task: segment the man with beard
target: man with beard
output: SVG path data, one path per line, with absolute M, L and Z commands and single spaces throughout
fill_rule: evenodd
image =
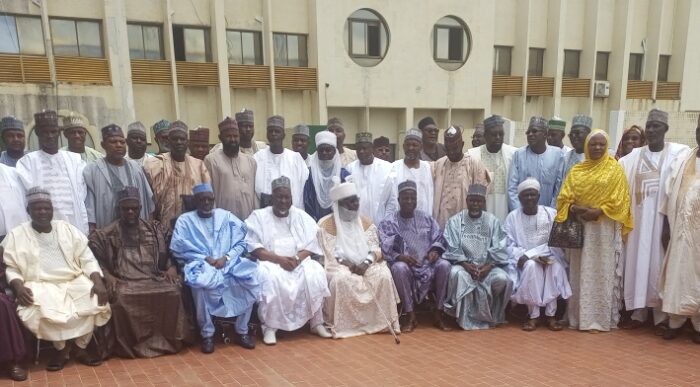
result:
M 429 214 L 433 214 L 434 187 L 430 162 L 420 160 L 422 145 L 422 132 L 417 129 L 413 128 L 407 130 L 403 143 L 404 159 L 395 161 L 392 165 L 387 184 L 389 188 L 388 198 L 386 207 L 385 216 L 389 216 L 399 210 L 398 199 L 398 185 L 407 180 L 411 180 L 416 183 L 418 199 L 417 209 Z
M 189 150 L 191 156 L 200 160 L 204 160 L 205 156 L 209 153 L 209 128 L 202 127 L 198 127 L 194 130 L 189 130 Z
M 487 171 L 481 162 L 465 154 L 463 150 L 464 144 L 461 130 L 453 126 L 444 131 L 444 137 L 447 155 L 432 164 L 432 173 L 434 181 L 434 195 L 433 216 L 441 227 L 444 227 L 448 219 L 466 207 L 466 195 L 468 187 L 473 184 L 489 185 L 491 181 Z
M 468 154 L 475 159 L 481 161 L 490 174 L 491 182 L 486 200 L 486 208 L 503 222 L 508 214 L 508 204 L 507 181 L 513 155 L 516 148 L 503 142 L 505 134 L 503 125 L 504 121 L 502 117 L 497 115 L 493 115 L 484 120 L 483 126 L 485 144 L 468 150 Z
M 158 146 L 158 154 L 170 152 L 170 147 L 168 143 L 168 134 L 170 129 L 171 123 L 164 119 L 155 123 L 152 128 L 154 132 L 155 141 Z
M 264 142 L 254 140 L 255 129 L 254 126 L 254 112 L 251 110 L 245 108 L 234 115 L 239 128 L 240 140 L 239 139 L 241 153 L 252 156 L 257 152 L 268 148 L 268 145 Z M 221 149 L 222 145 L 220 142 L 214 146 L 209 153 L 213 153 Z
M 548 145 L 556 147 L 562 149 L 563 153 L 567 154 L 572 148 L 565 145 L 563 142 L 565 135 L 566 121 L 556 116 L 548 121 L 548 125 L 547 140 Z
M 188 132 L 187 125 L 181 121 L 175 121 L 170 126 L 168 141 L 171 151 L 157 156 L 147 161 L 143 167 L 152 186 L 156 205 L 156 218 L 166 230 L 172 229 L 174 220 L 185 211 L 182 196 L 189 196 L 194 185 L 210 182 L 210 176 L 203 162 L 187 154 L 188 144 Z
M 539 204 L 556 209 L 556 195 L 560 188 L 562 183 L 560 172 L 563 161 L 563 154 L 561 149 L 547 144 L 547 138 L 548 122 L 543 117 L 533 116 L 530 120 L 526 134 L 528 145 L 520 148 L 514 153 L 508 179 L 509 208 L 511 211 L 520 207 L 517 191 L 519 184 L 529 177 L 535 178 L 541 184 Z
M 300 124 L 293 128 L 292 133 L 292 150 L 300 155 L 305 161 L 308 167 L 311 160 L 308 154 L 309 136 L 310 132 L 308 126 Z
M 147 145 L 146 128 L 139 120 L 128 125 L 126 141 L 128 148 L 128 152 L 124 159 L 135 161 L 139 166 L 143 166 L 145 161 L 153 156 L 153 155 L 146 153 Z
M 0 120 L 0 136 L 7 149 L 0 154 L 0 163 L 15 168 L 18 160 L 27 153 L 25 149 L 26 142 L 23 122 L 16 118 L 8 115 Z
M 211 177 L 214 190 L 216 206 L 231 212 L 240 219 L 246 219 L 258 205 L 258 200 L 255 193 L 255 183 L 257 164 L 253 156 L 240 152 L 240 133 L 237 122 L 229 116 L 218 124 L 219 132 L 219 139 L 222 145 L 221 149 L 213 152 L 205 157 L 204 163 Z
M 60 134 L 58 123 L 58 117 L 55 111 L 44 111 L 35 114 L 35 130 L 39 144 L 40 150 L 28 153 L 18 161 L 16 169 L 26 190 L 40 185 L 50 192 L 56 218 L 67 221 L 84 233 L 88 234 L 88 219 L 85 201 L 87 192 L 85 182 L 83 178 L 83 169 L 85 164 L 77 153 L 60 150 L 58 142 Z
M 348 173 L 346 169 L 341 167 L 341 161 L 336 149 L 337 140 L 333 133 L 326 131 L 321 131 L 316 134 L 315 139 L 317 150 L 314 154 L 310 156 L 309 177 L 306 182 L 304 189 L 304 203 L 305 211 L 316 221 L 332 212 L 330 195 L 330 191 L 334 184 L 334 178 L 344 180 Z
M 356 143 L 358 159 L 348 165 L 347 169 L 350 174 L 347 180 L 354 183 L 357 189 L 360 200 L 360 205 L 359 210 L 361 215 L 368 218 L 378 225 L 385 217 L 387 201 L 386 193 L 390 190 L 387 184 L 392 165 L 388 162 L 374 156 L 374 152 L 372 138 L 372 134 L 368 132 L 361 132 L 356 134 Z
M 357 155 L 355 151 L 344 146 L 344 141 L 346 136 L 344 126 L 341 120 L 337 117 L 333 117 L 328 120 L 327 126 L 327 130 L 335 134 L 337 138 L 337 150 L 339 154 L 342 166 L 344 167 L 353 161 L 357 160 Z
M 68 146 L 61 148 L 64 150 L 79 154 L 82 160 L 87 163 L 97 160 L 105 156 L 98 151 L 85 145 L 87 134 L 86 123 L 81 117 L 72 114 L 64 118 L 62 131 L 68 142 Z
M 87 165 L 83 171 L 83 175 L 87 189 L 86 206 L 88 215 L 89 231 L 90 235 L 97 228 L 105 227 L 118 219 L 117 209 L 115 204 L 118 193 L 126 187 L 136 187 L 140 195 L 140 202 L 142 203 L 140 216 L 144 219 L 150 219 L 155 208 L 152 198 L 153 194 L 141 166 L 134 161 L 125 160 L 126 144 L 122 129 L 114 123 L 101 129 L 102 139 L 101 145 L 106 152 L 106 157 L 98 160 Z
M 394 162 L 391 159 L 391 151 L 390 142 L 388 138 L 384 136 L 380 136 L 374 140 L 373 145 L 374 145 L 374 149 L 373 153 L 375 158 L 389 162 Z
M 421 160 L 430 162 L 438 160 L 446 155 L 446 150 L 443 144 L 438 143 L 439 130 L 433 118 L 428 116 L 420 120 L 418 124 L 418 127 L 422 133 L 422 141 Z
M 299 154 L 283 147 L 283 142 L 285 137 L 284 120 L 282 116 L 277 115 L 267 118 L 267 136 L 270 146 L 254 155 L 257 165 L 255 180 L 255 190 L 260 202 L 260 207 L 265 208 L 271 204 L 271 182 L 281 176 L 287 176 L 291 183 L 291 189 L 293 204 L 296 208 L 304 209 L 304 202 L 303 193 L 305 184 L 309 174 L 309 169 Z

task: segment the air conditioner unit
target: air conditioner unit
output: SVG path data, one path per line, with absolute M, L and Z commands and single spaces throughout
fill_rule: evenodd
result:
M 607 81 L 595 81 L 594 88 L 594 96 L 603 98 L 605 97 L 609 97 L 610 93 L 610 83 Z

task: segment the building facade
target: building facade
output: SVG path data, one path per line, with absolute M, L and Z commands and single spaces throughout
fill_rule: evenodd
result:
M 12 114 L 26 121 L 31 130 L 33 112 L 46 108 L 83 114 L 92 124 L 91 133 L 96 144 L 97 128 L 111 122 L 123 125 L 138 119 L 148 126 L 163 118 L 214 128 L 221 119 L 245 107 L 254 110 L 258 139 L 263 139 L 266 116 L 283 114 L 287 125 L 325 123 L 328 117 L 339 116 L 345 123 L 348 142 L 353 142 L 355 132 L 368 130 L 400 144 L 403 132 L 427 115 L 433 116 L 441 127 L 456 124 L 470 130 L 489 114 L 500 114 L 512 120 L 511 143 L 524 144 L 524 124 L 530 115 L 559 116 L 567 120 L 579 112 L 593 115 L 595 124 L 619 138 L 622 129 L 634 123 L 643 123 L 645 112 L 654 106 L 671 112 L 671 139 L 691 144 L 694 140 L 695 119 L 700 106 L 700 38 L 691 21 L 700 20 L 700 0 L 408 0 L 396 1 L 376 0 L 5 0 L 0 4 L 0 115 Z M 216 143 L 216 130 L 211 130 L 211 143 Z

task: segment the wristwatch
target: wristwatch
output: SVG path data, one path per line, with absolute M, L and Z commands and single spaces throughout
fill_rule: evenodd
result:
M 225 255 L 226 260 L 227 262 L 230 261 L 231 258 L 229 257 L 231 256 Z

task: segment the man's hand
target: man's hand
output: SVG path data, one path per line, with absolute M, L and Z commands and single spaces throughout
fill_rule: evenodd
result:
M 473 264 L 465 262 L 461 262 L 461 266 L 471 275 L 472 279 L 478 279 L 478 272 L 479 270 L 477 266 Z
M 205 258 L 205 261 L 212 266 L 215 266 L 216 260 L 211 257 L 210 258 L 209 256 Z
M 355 274 L 362 276 L 364 276 L 365 273 L 368 268 L 369 268 L 370 264 L 367 264 L 369 263 L 363 261 L 361 264 L 355 266 L 354 271 Z
M 28 306 L 33 304 L 33 293 L 30 288 L 24 286 L 24 284 L 20 279 L 15 279 L 10 284 L 15 294 L 18 304 L 22 306 Z
M 436 250 L 431 250 L 428 254 L 428 262 L 431 264 L 435 263 L 440 257 L 441 254 Z
M 103 282 L 102 277 L 96 272 L 90 275 L 90 279 L 91 279 L 93 283 L 93 287 L 92 287 L 90 296 L 97 295 L 98 301 L 98 305 L 101 306 L 105 305 L 108 301 L 108 293 Z
M 488 275 L 493 268 L 494 266 L 490 264 L 486 264 L 479 267 L 479 281 L 483 281 Z
M 292 257 L 290 257 L 278 256 L 277 261 L 277 262 L 281 267 L 287 271 L 292 271 L 297 267 L 298 263 L 296 259 Z
M 348 260 L 343 260 L 338 262 L 340 263 L 340 264 L 347 267 L 350 271 L 352 273 L 356 272 L 355 271 L 355 265 L 351 262 Z
M 104 284 L 107 292 L 110 299 L 114 299 L 116 296 L 117 287 L 118 283 L 118 279 L 115 277 L 109 274 L 105 271 Z
M 527 256 L 523 255 L 518 261 L 517 265 L 518 269 L 523 269 L 525 262 L 526 262 L 530 259 Z
M 580 216 L 583 220 L 588 221 L 594 221 L 596 220 L 603 214 L 601 210 L 593 208 L 589 208 L 580 215 Z
M 176 266 L 171 266 L 164 274 L 166 281 L 172 284 L 180 285 L 181 280 L 179 276 L 175 267 Z
M 213 265 L 216 269 L 220 269 L 224 268 L 227 262 L 226 256 L 223 256 L 218 259 L 214 260 L 214 264 Z
M 405 263 L 410 266 L 416 266 L 418 265 L 418 261 L 413 257 L 408 255 L 401 254 L 403 255 L 400 255 L 396 258 L 397 260 Z

